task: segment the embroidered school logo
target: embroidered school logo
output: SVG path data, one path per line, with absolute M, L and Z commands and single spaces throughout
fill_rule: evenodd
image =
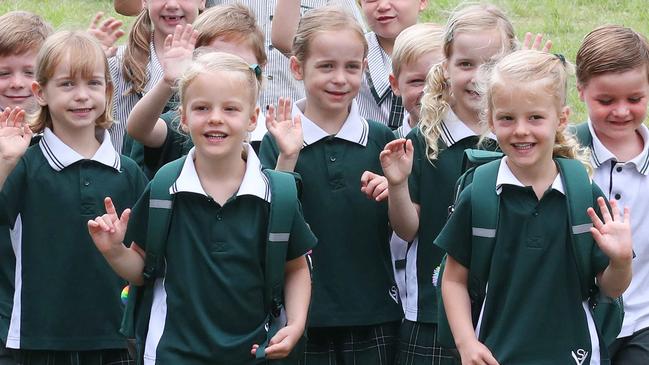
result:
M 577 352 L 573 351 L 571 353 L 576 365 L 583 365 L 588 355 L 588 351 L 587 351 L 583 349 L 579 349 L 576 351 Z
M 439 283 L 439 280 L 440 266 L 437 266 L 434 270 L 432 278 L 432 282 L 434 286 L 439 287 L 441 283 Z
M 396 286 L 392 286 L 389 291 L 389 294 L 392 299 L 398 304 L 399 303 L 398 296 L 398 289 Z

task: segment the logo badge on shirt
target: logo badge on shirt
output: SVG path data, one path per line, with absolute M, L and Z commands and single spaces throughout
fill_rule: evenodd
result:
M 576 365 L 583 365 L 585 361 L 588 356 L 588 351 L 587 351 L 583 349 L 579 349 L 576 351 L 577 352 L 573 351 L 571 353 Z

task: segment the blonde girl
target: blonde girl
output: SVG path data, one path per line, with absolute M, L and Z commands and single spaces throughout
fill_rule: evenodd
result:
M 569 113 L 566 100 L 569 64 L 561 57 L 540 51 L 524 50 L 507 55 L 487 73 L 485 84 L 486 123 L 497 138 L 505 156 L 500 162 L 493 193 L 499 196 L 498 224 L 492 257 L 484 258 L 490 262 L 486 297 L 482 305 L 477 327 L 473 328 L 468 289 L 472 237 L 471 189 L 465 189 L 460 195 L 456 208 L 435 243 L 449 254 L 442 282 L 442 294 L 451 329 L 463 364 L 503 364 L 532 362 L 553 364 L 574 362 L 582 364 L 598 363 L 606 358 L 606 350 L 602 349 L 589 307 L 582 297 L 579 274 L 571 243 L 567 204 L 566 177 L 559 172 L 555 158 L 584 158 L 574 138 L 564 133 Z M 625 209 L 622 217 L 615 201 L 611 201 L 612 213 L 608 210 L 602 191 L 592 183 L 593 204 L 597 199 L 597 210 L 587 208 L 594 227 L 589 229 L 594 238 L 591 255 L 592 277 L 606 296 L 617 297 L 623 293 L 631 279 L 632 246 L 629 209 Z
M 1 132 L 6 138 L 0 139 L 0 219 L 17 231 L 13 246 L 16 259 L 15 291 L 7 341 L 7 348 L 16 349 L 17 361 L 22 364 L 111 364 L 129 361 L 125 340 L 119 332 L 122 310 L 119 295 L 124 283 L 110 268 L 94 248 L 86 232 L 85 221 L 101 212 L 103 198 L 107 193 L 115 197 L 116 210 L 121 211 L 135 203 L 147 181 L 134 162 L 116 152 L 107 131 L 112 123 L 110 108 L 113 88 L 106 59 L 100 45 L 87 34 L 79 32 L 61 32 L 48 37 L 37 57 L 34 83 L 32 89 L 40 108 L 29 129 L 25 127 L 23 112 L 15 109 L 2 115 Z M 32 132 L 43 134 L 38 144 L 28 148 Z

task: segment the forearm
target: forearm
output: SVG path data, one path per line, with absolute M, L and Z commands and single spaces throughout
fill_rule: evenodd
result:
M 444 305 L 450 328 L 454 338 L 458 350 L 474 341 L 478 341 L 473 326 L 471 315 L 471 305 L 467 287 L 468 277 L 468 270 L 462 266 L 450 256 L 447 256 L 446 266 L 442 280 L 442 294 Z
M 121 277 L 126 280 L 135 285 L 142 285 L 144 281 L 143 277 L 144 259 L 141 254 L 137 250 L 137 245 L 133 243 L 130 248 L 123 245 L 102 253 L 105 258 L 114 271 Z
M 632 270 L 631 259 L 626 260 L 621 260 L 621 262 L 614 262 L 612 260 L 602 274 L 598 276 L 598 285 L 604 294 L 612 298 L 617 298 L 623 294 L 630 284 L 632 277 Z
M 142 144 L 149 147 L 159 147 L 164 141 L 166 134 L 161 134 L 166 132 L 166 126 L 163 133 L 161 127 L 157 127 L 158 121 L 168 101 L 173 95 L 173 90 L 170 85 L 161 79 L 150 91 L 146 93 L 138 103 L 134 107 L 129 115 L 127 123 L 127 131 L 129 135 Z
M 276 165 L 275 170 L 281 171 L 294 172 L 296 164 L 298 159 L 298 155 L 292 156 L 288 156 L 284 154 L 280 153 L 278 157 Z
M 300 18 L 300 0 L 277 0 L 273 16 L 271 32 L 271 41 L 274 47 L 283 53 L 287 55 L 291 53 L 293 39 L 296 33 Z
M 311 279 L 305 256 L 302 256 L 291 261 L 287 262 L 286 266 L 284 290 L 285 294 L 285 304 L 288 324 L 298 326 L 303 330 L 305 325 L 311 296 Z
M 416 237 L 419 226 L 419 206 L 413 203 L 410 196 L 407 180 L 405 182 L 397 185 L 389 185 L 388 190 L 389 217 L 391 226 L 397 235 L 404 240 L 411 241 Z

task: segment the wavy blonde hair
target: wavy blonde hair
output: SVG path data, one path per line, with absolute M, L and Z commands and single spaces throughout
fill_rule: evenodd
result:
M 562 56 L 534 50 L 519 50 L 503 57 L 496 63 L 486 66 L 483 71 L 484 75 L 481 86 L 481 90 L 484 94 L 483 100 L 484 112 L 481 122 L 487 125 L 493 118 L 493 94 L 509 89 L 513 83 L 532 85 L 541 89 L 537 94 L 552 97 L 559 110 L 567 105 L 568 80 L 573 71 L 573 66 Z M 592 174 L 589 150 L 580 146 L 576 138 L 566 127 L 556 131 L 553 153 L 553 157 L 560 157 L 580 160 L 590 174 Z
M 500 33 L 501 53 L 509 53 L 519 48 L 516 40 L 513 25 L 504 12 L 496 6 L 488 4 L 466 4 L 455 9 L 451 14 L 446 25 L 443 30 L 442 38 L 445 63 L 449 60 L 453 52 L 453 41 L 458 34 L 483 32 L 497 29 Z M 431 69 L 427 76 L 421 103 L 421 111 L 419 127 L 427 148 L 426 156 L 431 163 L 438 158 L 439 152 L 438 142 L 442 132 L 442 122 L 450 107 L 450 85 L 444 74 L 444 64 L 438 64 Z

